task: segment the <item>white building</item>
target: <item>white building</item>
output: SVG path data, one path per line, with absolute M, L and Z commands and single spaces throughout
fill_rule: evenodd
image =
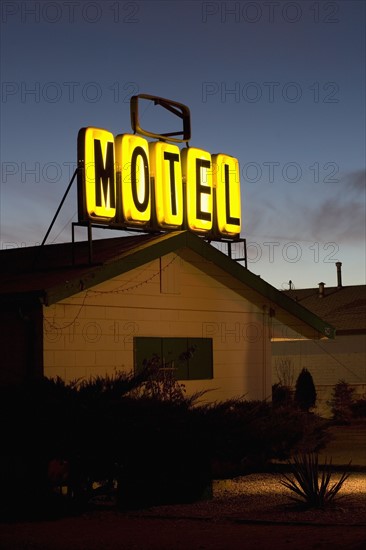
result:
M 68 381 L 140 368 L 143 360 L 156 354 L 175 368 L 178 379 L 184 381 L 188 393 L 203 390 L 213 390 L 206 394 L 211 401 L 246 395 L 246 399 L 266 399 L 271 397 L 272 375 L 272 337 L 290 338 L 329 339 L 334 337 L 333 326 L 305 308 L 193 233 L 182 231 L 157 235 L 141 235 L 93 241 L 93 263 L 88 263 L 88 243 L 63 244 L 2 251 L 0 255 L 2 264 L 0 300 L 1 304 L 1 340 L 3 352 L 1 383 L 12 383 L 37 376 L 58 377 Z M 75 262 L 72 262 L 73 245 Z

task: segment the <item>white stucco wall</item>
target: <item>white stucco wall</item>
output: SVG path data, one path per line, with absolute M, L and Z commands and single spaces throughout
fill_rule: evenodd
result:
M 327 402 L 331 397 L 334 386 L 339 380 L 344 380 L 355 388 L 356 395 L 365 397 L 366 385 L 366 335 L 336 335 L 335 340 L 324 340 L 318 341 L 302 340 L 291 342 L 273 342 L 272 347 L 272 374 L 274 383 L 278 381 L 278 366 L 282 358 L 290 361 L 293 368 L 293 385 L 302 369 L 306 368 L 312 375 L 317 391 L 318 410 L 322 412 L 328 411 Z
M 249 399 L 263 399 L 271 396 L 271 348 L 267 315 L 263 304 L 254 305 L 233 290 L 239 283 L 213 265 L 186 249 L 180 255 L 170 254 L 74 296 L 49 307 L 44 307 L 44 372 L 47 377 L 59 376 L 67 381 L 112 373 L 119 369 L 128 372 L 133 369 L 133 337 L 138 336 L 183 337 L 208 337 L 213 339 L 214 378 L 210 380 L 184 381 L 188 393 L 206 389 L 211 389 L 205 399 L 213 401 L 244 395 Z M 201 269 L 204 262 L 206 273 Z

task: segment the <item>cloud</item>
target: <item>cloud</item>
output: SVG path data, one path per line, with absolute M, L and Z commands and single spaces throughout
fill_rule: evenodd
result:
M 309 224 L 312 236 L 317 237 L 331 234 L 335 237 L 331 240 L 346 242 L 355 241 L 359 242 L 365 238 L 365 205 L 358 201 L 353 200 L 348 202 L 339 200 L 339 198 L 335 198 L 330 200 L 325 201 L 312 211 L 309 216 Z
M 309 219 L 311 231 L 313 235 L 321 233 L 329 234 L 329 229 L 334 235 L 334 240 L 344 242 L 363 242 L 365 238 L 365 211 L 366 207 L 365 194 L 366 171 L 360 171 L 347 173 L 342 177 L 336 192 L 331 197 L 324 200 L 317 205 L 309 214 Z
M 344 174 L 340 181 L 330 188 L 309 188 L 309 193 L 304 193 L 304 186 L 299 193 L 294 189 L 290 192 L 284 192 L 280 200 L 267 201 L 262 199 L 260 204 L 256 202 L 251 208 L 247 219 L 243 219 L 244 227 L 247 227 L 251 235 L 255 235 L 259 238 L 267 238 L 298 241 L 331 242 L 359 244 L 364 242 L 366 229 L 365 221 L 366 207 L 365 185 L 366 179 L 366 172 L 362 170 Z
M 361 170 L 346 174 L 342 179 L 348 188 L 357 192 L 364 192 L 364 198 L 365 200 L 366 182 L 366 170 Z

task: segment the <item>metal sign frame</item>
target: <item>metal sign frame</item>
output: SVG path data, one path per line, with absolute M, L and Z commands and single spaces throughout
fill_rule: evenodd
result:
M 191 133 L 190 110 L 186 105 L 167 99 L 157 96 L 146 94 L 139 94 L 131 97 L 130 104 L 131 125 L 134 133 L 159 140 L 175 143 L 181 143 L 188 142 L 191 137 Z M 139 113 L 139 99 L 143 99 L 151 101 L 155 106 L 158 105 L 169 111 L 174 115 L 182 120 L 183 124 L 183 129 L 179 131 L 163 133 L 159 134 L 143 129 L 141 125 Z M 183 138 L 177 138 L 180 134 Z

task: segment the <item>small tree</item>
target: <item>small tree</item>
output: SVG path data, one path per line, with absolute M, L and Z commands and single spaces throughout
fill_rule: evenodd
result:
M 281 357 L 276 359 L 275 364 L 275 370 L 279 381 L 272 386 L 272 402 L 274 407 L 289 407 L 293 405 L 293 393 L 292 389 L 294 377 L 294 366 L 292 360 L 286 357 Z
M 331 400 L 328 402 L 331 407 L 333 418 L 336 423 L 343 424 L 348 424 L 352 417 L 352 407 L 354 400 L 354 395 L 355 389 L 350 386 L 346 381 L 342 379 L 337 382 L 333 389 L 332 396 Z
M 275 368 L 276 372 L 280 385 L 289 388 L 293 386 L 294 376 L 294 367 L 293 362 L 290 358 L 286 357 L 282 357 L 275 360 Z
M 298 377 L 296 383 L 294 401 L 302 411 L 308 412 L 310 408 L 314 408 L 316 401 L 316 396 L 317 396 L 315 387 L 311 373 L 305 368 L 303 368 Z

